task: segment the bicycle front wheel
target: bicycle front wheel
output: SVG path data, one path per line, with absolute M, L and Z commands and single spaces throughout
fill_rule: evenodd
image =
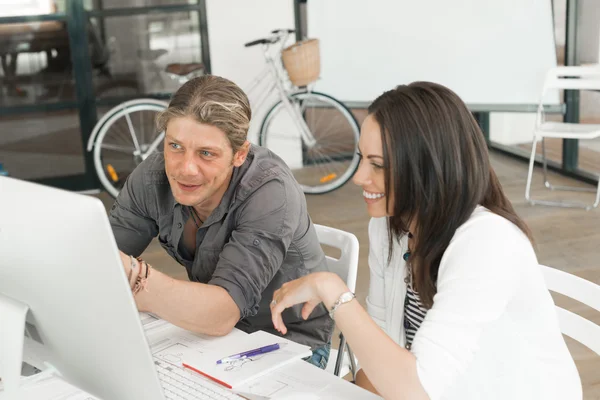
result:
M 265 115 L 259 135 L 259 145 L 266 147 L 284 160 L 293 172 L 294 176 L 306 194 L 323 194 L 334 190 L 345 184 L 352 176 L 358 167 L 359 159 L 356 151 L 359 138 L 359 126 L 349 109 L 337 100 L 325 94 L 316 92 L 301 92 L 290 95 L 289 100 L 296 111 L 292 112 L 281 100 Z M 309 139 L 300 132 L 297 118 L 302 118 L 309 130 Z
M 127 178 L 142 161 L 155 151 L 162 151 L 163 145 L 164 132 L 158 132 L 155 126 L 155 121 L 157 114 L 165 110 L 168 104 L 157 101 L 149 101 L 145 100 L 128 102 L 125 108 L 116 107 L 101 127 L 94 145 L 93 154 L 95 168 L 100 181 L 108 193 L 116 198 L 124 185 Z

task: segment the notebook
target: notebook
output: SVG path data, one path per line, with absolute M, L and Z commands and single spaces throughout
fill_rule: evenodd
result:
M 183 366 L 204 376 L 228 388 L 233 389 L 298 359 L 309 357 L 312 353 L 309 346 L 301 345 L 284 338 L 262 331 L 258 331 L 243 337 L 232 337 L 231 340 L 225 339 L 220 342 L 218 348 L 203 352 L 192 349 L 186 350 L 182 355 Z M 275 344 L 279 344 L 279 349 L 263 354 L 239 359 L 219 364 L 216 362 L 232 355 Z

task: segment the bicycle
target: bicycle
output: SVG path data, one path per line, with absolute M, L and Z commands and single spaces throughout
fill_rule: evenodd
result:
M 352 176 L 358 167 L 359 159 L 356 149 L 359 137 L 359 125 L 350 110 L 340 101 L 329 95 L 312 90 L 311 84 L 297 86 L 291 81 L 288 73 L 281 60 L 286 41 L 293 30 L 274 30 L 269 37 L 246 43 L 245 47 L 262 46 L 266 65 L 261 73 L 256 76 L 246 92 L 252 100 L 257 89 L 267 83 L 253 109 L 253 113 L 275 92 L 278 96 L 262 120 L 258 134 L 258 144 L 267 148 L 280 156 L 290 167 L 296 179 L 306 194 L 324 194 L 342 187 Z M 165 132 L 157 132 L 153 125 L 155 116 L 169 105 L 165 102 L 152 99 L 137 99 L 120 104 L 109 111 L 97 123 L 88 142 L 87 151 L 93 151 L 94 163 L 99 179 L 103 186 L 115 198 L 129 175 L 137 165 L 161 147 Z M 178 81 L 183 84 L 187 77 Z M 139 122 L 134 128 L 134 119 Z M 151 120 L 152 128 L 148 127 Z

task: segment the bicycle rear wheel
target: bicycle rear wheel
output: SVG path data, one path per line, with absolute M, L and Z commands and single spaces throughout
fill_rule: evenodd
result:
M 155 121 L 157 114 L 165 110 L 168 104 L 157 101 L 149 101 L 142 99 L 138 101 L 128 102 L 126 107 L 116 107 L 109 112 L 111 113 L 100 128 L 93 150 L 95 169 L 102 185 L 112 197 L 117 197 L 127 178 L 142 161 L 155 151 L 162 151 L 164 132 L 158 132 L 155 126 Z
M 353 175 L 359 165 L 359 158 L 356 151 L 358 144 L 360 128 L 349 109 L 337 100 L 325 94 L 317 92 L 300 92 L 290 96 L 290 101 L 299 107 L 303 118 L 315 141 L 313 145 L 307 144 L 300 132 L 294 117 L 281 100 L 265 115 L 259 135 L 259 145 L 266 147 L 281 157 L 288 165 L 305 193 L 310 194 L 323 194 L 334 190 L 345 184 Z

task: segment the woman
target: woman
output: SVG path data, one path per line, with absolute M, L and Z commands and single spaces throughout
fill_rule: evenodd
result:
M 356 383 L 380 394 L 387 399 L 581 399 L 581 383 L 575 366 L 560 332 L 552 299 L 544 284 L 527 226 L 515 213 L 490 165 L 485 140 L 475 120 L 457 95 L 441 85 L 425 82 L 416 82 L 387 92 L 374 101 L 362 126 L 359 148 L 361 162 L 353 181 L 363 188 L 363 196 L 372 219 L 369 225 L 371 279 L 366 311 L 353 298 L 345 284 L 337 275 L 328 272 L 316 273 L 285 284 L 274 295 L 271 305 L 274 327 L 285 334 L 286 330 L 281 318 L 282 311 L 293 304 L 304 303 L 303 317 L 307 318 L 316 305 L 323 301 L 362 365 Z

